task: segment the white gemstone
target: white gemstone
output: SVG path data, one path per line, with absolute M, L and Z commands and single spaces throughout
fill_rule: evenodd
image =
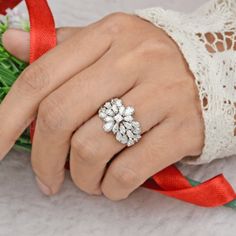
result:
M 118 131 L 119 129 L 119 126 L 117 122 L 113 127 L 112 131 L 115 135 Z
M 99 112 L 101 112 L 105 113 L 106 112 L 106 108 L 105 107 L 101 107 L 99 110 Z
M 127 146 L 131 146 L 134 145 L 135 141 L 131 139 L 130 138 L 127 144 Z
M 134 139 L 137 143 L 140 138 L 141 140 L 141 135 L 136 135 Z
M 106 116 L 104 119 L 105 122 L 114 122 L 114 121 L 113 117 L 109 116 Z
M 112 110 L 115 111 L 113 112 L 117 114 L 119 111 L 117 105 L 113 105 L 112 108 Z
M 116 114 L 118 115 L 114 116 L 114 120 L 119 123 L 120 122 L 124 119 L 123 118 L 120 114 Z
M 109 108 L 111 108 L 111 103 L 110 102 L 106 102 L 104 105 L 104 107 Z
M 126 116 L 125 115 L 124 120 L 129 122 L 133 120 L 133 117 L 131 116 Z
M 139 128 L 135 128 L 133 131 L 134 134 L 140 134 L 141 133 L 141 129 Z
M 124 114 L 125 116 L 129 116 L 134 114 L 134 108 L 129 106 L 125 109 Z
M 111 100 L 111 104 L 115 104 L 116 102 L 116 98 L 115 98 Z
M 128 130 L 126 133 L 129 138 L 133 138 L 134 136 L 134 135 L 131 130 Z
M 120 127 L 120 129 L 119 129 L 122 134 L 125 134 L 126 130 L 126 128 L 124 127 L 125 126 L 121 124 Z
M 107 116 L 106 113 L 102 112 L 99 112 L 99 116 L 102 120 L 103 119 Z
M 114 125 L 114 122 L 107 122 L 109 123 L 105 123 L 103 127 L 104 131 L 106 132 L 110 132 L 112 129 Z
M 136 121 L 134 121 L 133 120 L 132 125 L 134 128 L 139 128 L 140 127 L 140 123 Z
M 116 99 L 116 104 L 119 108 L 120 107 L 122 106 L 122 100 L 120 99 Z
M 125 107 L 124 106 L 120 106 L 122 107 L 119 107 L 119 114 L 122 115 L 123 115 L 124 111 L 125 111 Z
M 124 126 L 128 129 L 131 129 L 132 127 L 131 123 L 127 122 L 123 122 Z
M 128 140 L 128 137 L 125 135 L 123 135 L 121 141 L 122 144 L 127 144 Z
M 110 109 L 109 108 L 106 112 L 106 114 L 110 116 L 114 116 L 116 114 Z
M 116 137 L 117 141 L 121 142 L 122 138 L 122 134 L 119 132 L 117 132 Z

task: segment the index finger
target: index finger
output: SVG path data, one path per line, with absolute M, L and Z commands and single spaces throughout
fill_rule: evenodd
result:
M 2 42 L 5 49 L 20 60 L 27 62 L 29 61 L 30 49 L 30 33 L 22 30 L 16 29 L 7 29 L 2 36 Z M 62 27 L 57 29 L 57 44 L 59 44 L 73 36 L 76 32 L 77 32 L 82 28 L 76 27 L 66 27 L 64 28 Z M 18 38 L 17 39 L 17 40 L 14 39 Z
M 101 57 L 110 47 L 112 40 L 110 34 L 104 32 L 104 27 L 99 27 L 95 24 L 82 30 L 74 36 L 56 47 L 43 56 L 25 70 L 14 84 L 9 92 L 0 106 L 0 132 L 1 136 L 0 147 L 0 161 L 5 156 L 20 135 L 29 125 L 33 120 L 35 118 L 40 101 L 74 75 L 93 63 Z

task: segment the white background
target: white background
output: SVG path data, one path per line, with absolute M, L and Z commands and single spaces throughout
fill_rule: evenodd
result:
M 207 209 L 196 207 L 141 188 L 131 195 L 129 199 L 114 203 L 102 197 L 91 197 L 75 188 L 68 175 L 64 186 L 59 195 L 49 198 L 42 195 L 37 188 L 34 181 L 34 177 L 31 171 L 28 154 L 12 151 L 0 165 L 0 236 L 47 236 L 51 235 L 62 236 L 104 236 L 108 235 L 137 236 L 155 236 L 159 235 L 166 236 L 176 235 L 181 236 L 212 236 L 232 236 L 236 235 L 236 211 L 227 208 Z M 104 15 L 114 11 L 131 11 L 136 8 L 140 8 L 159 5 L 164 7 L 190 12 L 206 0 L 89 0 L 51 0 L 50 3 L 58 26 L 65 25 L 84 25 L 97 19 Z M 197 179 L 202 180 L 212 177 L 223 172 L 230 181 L 236 186 L 236 178 L 235 174 L 236 164 L 236 158 L 229 158 L 206 165 L 197 167 L 181 166 L 185 173 Z

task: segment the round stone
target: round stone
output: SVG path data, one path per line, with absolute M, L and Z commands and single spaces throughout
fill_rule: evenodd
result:
M 106 132 L 110 132 L 112 129 L 114 125 L 114 122 L 107 122 L 109 123 L 105 123 L 103 127 L 104 131 Z
M 99 112 L 99 116 L 102 120 L 103 119 L 107 116 L 105 112 Z
M 126 116 L 130 116 L 134 114 L 134 108 L 129 106 L 125 109 L 124 114 Z

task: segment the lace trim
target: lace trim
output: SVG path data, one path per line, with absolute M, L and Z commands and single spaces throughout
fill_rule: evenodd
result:
M 141 10 L 136 10 L 135 14 L 151 22 L 164 30 L 171 37 L 175 40 L 188 63 L 190 69 L 195 77 L 195 82 L 198 88 L 203 114 L 205 125 L 205 144 L 201 156 L 197 158 L 189 157 L 185 158 L 181 161 L 190 164 L 198 164 L 207 163 L 213 160 L 236 154 L 236 51 L 236 0 L 215 0 L 206 4 L 191 14 L 186 14 L 160 8 L 152 8 Z

